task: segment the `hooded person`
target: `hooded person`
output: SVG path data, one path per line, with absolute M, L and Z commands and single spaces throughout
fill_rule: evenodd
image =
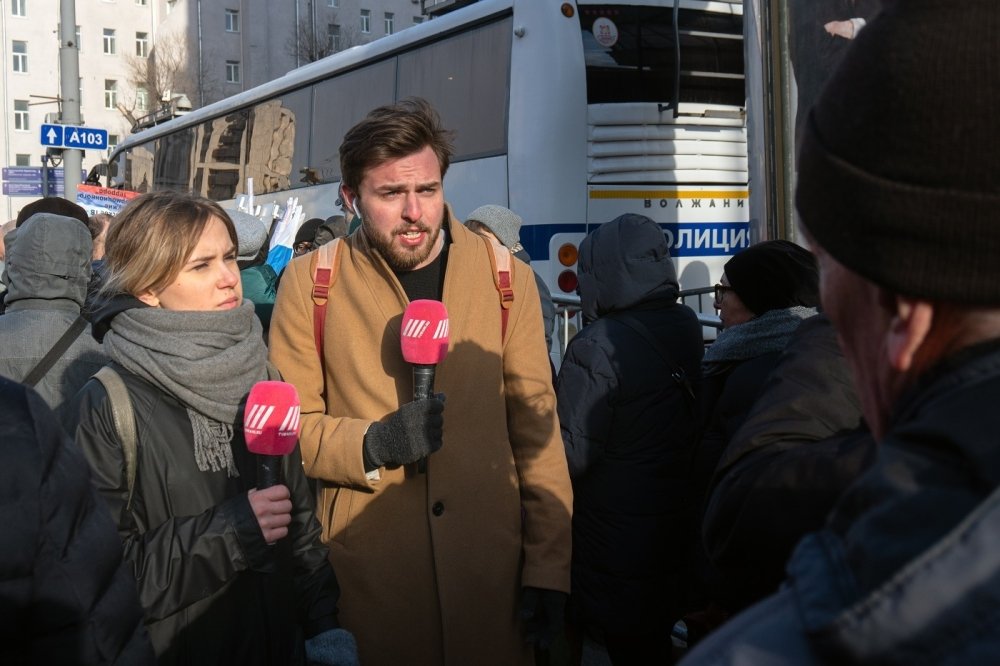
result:
M 519 232 L 523 222 L 521 217 L 505 207 L 490 204 L 481 206 L 470 213 L 466 221 L 466 226 L 479 233 L 485 231 L 489 233 L 511 252 L 513 256 L 530 266 L 531 258 L 521 244 L 519 238 Z M 546 348 L 551 351 L 552 333 L 555 321 L 555 308 L 550 291 L 541 277 L 534 272 L 535 281 L 539 294 L 545 331 Z
M 20 382 L 28 379 L 49 406 L 59 413 L 64 405 L 107 360 L 101 346 L 90 334 L 90 325 L 82 319 L 81 311 L 84 305 L 91 276 L 92 243 L 89 229 L 75 219 L 49 213 L 37 213 L 25 221 L 17 230 L 18 240 L 7 249 L 5 273 L 8 285 L 5 301 L 6 311 L 0 318 L 0 336 L 5 342 L 0 348 L 0 374 Z M 42 362 L 51 351 L 47 370 Z M 61 348 L 56 345 L 65 334 L 66 340 Z
M 628 213 L 595 229 L 580 245 L 579 269 L 581 305 L 588 324 L 570 341 L 557 380 L 557 408 L 574 490 L 572 577 L 569 620 L 578 629 L 604 642 L 614 663 L 665 663 L 663 628 L 671 625 L 680 609 L 681 562 L 689 547 L 678 528 L 683 521 L 686 480 L 698 432 L 696 393 L 703 347 L 701 327 L 693 310 L 678 302 L 679 285 L 663 232 L 650 218 Z

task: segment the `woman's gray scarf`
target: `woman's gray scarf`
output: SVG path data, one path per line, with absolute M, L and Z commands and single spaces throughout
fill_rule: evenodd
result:
M 240 307 L 220 312 L 173 311 L 150 307 L 127 310 L 116 315 L 104 340 L 104 349 L 115 362 L 186 405 L 194 435 L 194 452 L 199 471 L 218 471 L 225 469 L 230 477 L 238 476 L 231 449 L 233 426 L 237 421 L 239 407 L 255 383 L 267 378 L 266 363 L 267 351 L 262 338 L 262 328 L 250 301 L 245 300 Z
M 803 320 L 816 314 L 816 308 L 796 306 L 791 308 L 770 310 L 759 316 L 746 322 L 722 330 L 715 341 L 708 348 L 704 356 L 702 364 L 703 372 L 710 375 L 713 364 L 720 364 L 751 359 L 767 353 L 783 350 L 791 334 L 796 330 Z

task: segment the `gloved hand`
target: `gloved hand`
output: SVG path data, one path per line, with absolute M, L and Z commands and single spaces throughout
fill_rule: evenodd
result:
M 371 425 L 364 437 L 363 450 L 365 470 L 369 472 L 382 466 L 397 466 L 416 462 L 436 451 L 442 446 L 444 395 L 438 394 L 431 398 L 421 399 L 405 404 L 389 417 L 385 423 L 376 422 Z
M 560 591 L 544 589 L 533 587 L 524 587 L 522 593 L 520 615 L 525 624 L 526 634 L 526 641 L 546 650 L 563 631 L 565 618 L 565 608 L 568 595 Z
M 324 666 L 360 666 L 355 639 L 351 633 L 343 629 L 338 628 L 322 632 L 304 641 L 307 663 Z

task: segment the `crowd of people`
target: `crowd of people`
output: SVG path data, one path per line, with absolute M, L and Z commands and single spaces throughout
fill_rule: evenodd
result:
M 1000 658 L 997 464 L 991 389 L 1000 389 L 1000 290 L 992 274 L 1000 233 L 990 219 L 1000 199 L 1000 131 L 989 121 L 1000 103 L 998 12 L 988 0 L 945 6 L 929 0 L 890 2 L 864 26 L 803 124 L 796 200 L 805 242 L 762 241 L 728 259 L 714 295 L 723 328 L 708 345 L 695 313 L 679 300 L 680 286 L 665 236 L 655 221 L 625 214 L 588 233 L 580 248 L 578 271 L 582 326 L 556 369 L 550 359 L 553 301 L 519 242 L 520 215 L 489 203 L 459 221 L 445 201 L 452 138 L 428 103 L 414 98 L 376 109 L 348 131 L 340 148 L 342 217 L 309 219 L 295 237 L 294 258 L 279 275 L 266 263 L 269 229 L 259 219 L 193 195 L 162 190 L 135 197 L 115 218 L 91 217 L 70 201 L 49 197 L 26 207 L 2 237 L 3 286 L 0 326 L 0 448 L 5 490 L 0 506 L 9 533 L 0 558 L 5 663 L 166 664 L 581 664 L 584 644 L 602 644 L 612 664 L 990 663 Z M 249 393 L 266 380 L 293 385 L 302 409 L 298 445 L 280 460 L 280 482 L 263 484 L 242 422 Z M 447 306 L 448 356 L 437 368 L 433 394 L 415 395 L 413 369 L 401 352 L 401 322 L 413 301 L 438 300 Z M 928 107 L 946 115 L 955 132 L 940 132 Z

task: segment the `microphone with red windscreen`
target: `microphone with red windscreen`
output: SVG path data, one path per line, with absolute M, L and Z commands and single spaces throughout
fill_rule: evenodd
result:
M 277 485 L 280 481 L 280 470 L 281 458 L 293 451 L 298 439 L 300 420 L 300 403 L 298 393 L 293 385 L 279 381 L 261 381 L 254 385 L 247 399 L 244 414 L 244 427 L 245 439 L 248 450 L 258 455 L 257 476 L 257 488 L 262 489 Z
M 404 312 L 401 327 L 401 346 L 404 359 L 413 366 L 414 399 L 431 398 L 433 393 L 435 366 L 445 358 L 449 343 L 449 321 L 447 311 L 443 303 L 435 300 L 415 300 L 410 303 Z
M 401 326 L 401 346 L 404 359 L 412 365 L 413 377 L 413 393 L 414 401 L 433 397 L 436 365 L 444 359 L 448 351 L 449 339 L 449 320 L 446 308 L 442 302 L 435 300 L 422 299 L 410 302 L 403 315 Z M 418 472 L 426 472 L 426 458 L 418 461 Z

